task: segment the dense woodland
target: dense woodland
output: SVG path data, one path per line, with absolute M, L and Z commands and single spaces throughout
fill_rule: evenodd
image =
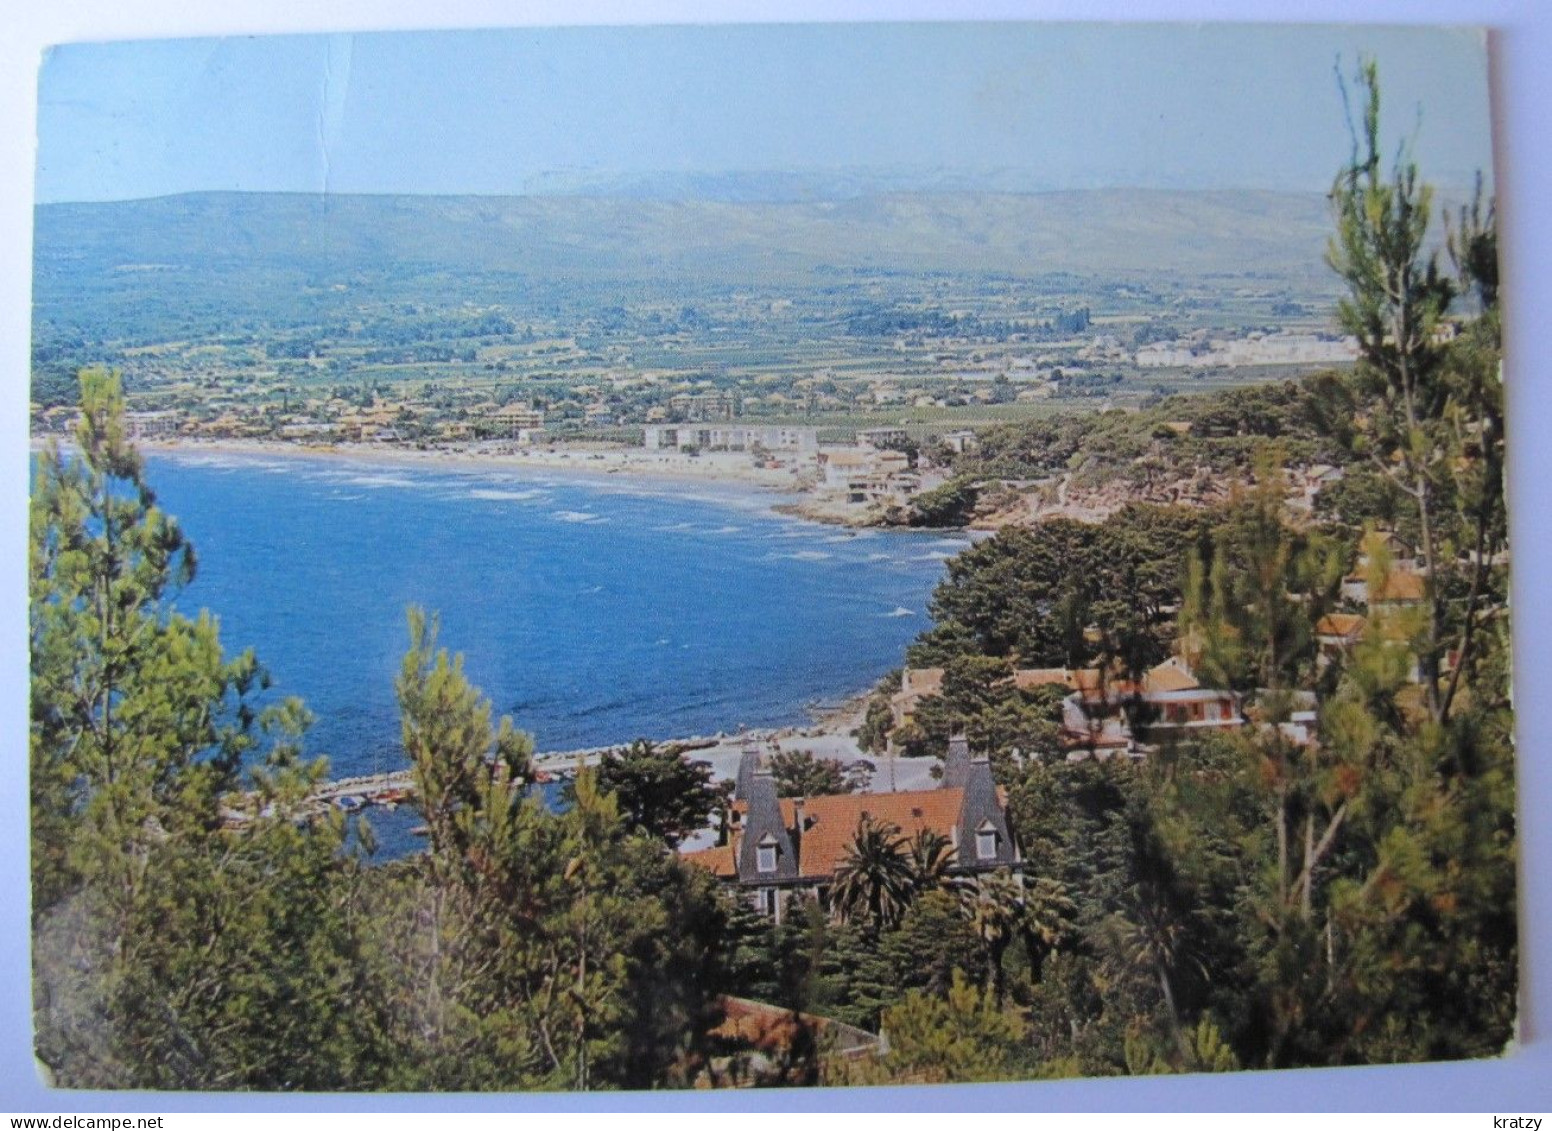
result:
M 946 844 L 907 842 L 886 826 L 859 833 L 829 901 L 774 927 L 672 851 L 727 802 L 699 767 L 640 743 L 581 776 L 560 813 L 533 796 L 530 741 L 490 707 L 438 640 L 435 617 L 412 610 L 397 694 L 430 848 L 414 858 L 374 863 L 369 826 L 292 819 L 326 767 L 304 753 L 308 711 L 299 701 L 255 708 L 266 678 L 257 657 L 228 654 L 213 622 L 169 607 L 197 563 L 174 518 L 161 511 L 124 430 L 122 391 L 105 371 L 82 373 L 78 454 L 44 453 L 34 483 L 30 550 L 32 899 L 36 1053 L 58 1086 L 226 1089 L 647 1089 L 730 1081 L 738 1053 L 717 1030 L 724 994 L 791 1007 L 798 1035 L 764 1083 L 930 1082 L 1333 1065 L 1495 1055 L 1513 1038 L 1517 984 L 1514 802 L 1495 214 L 1482 199 L 1449 217 L 1446 255 L 1429 253 L 1430 192 L 1405 159 L 1386 169 L 1376 149 L 1378 92 L 1372 70 L 1354 159 L 1335 182 L 1329 262 L 1348 290 L 1338 317 L 1363 350 L 1351 377 L 1171 405 L 1180 420 L 1275 416 L 1250 446 L 1254 485 L 1218 511 L 1133 506 L 1100 525 L 1055 522 L 1004 532 L 952 561 L 909 662 L 945 667 L 944 691 L 899 740 L 930 757 L 952 727 L 992 754 L 1027 865 L 1022 888 L 1005 874 L 957 884 L 946 873 Z M 1285 718 L 1296 692 L 1318 696 L 1318 742 L 1297 747 L 1270 724 L 1159 750 L 1145 761 L 1067 762 L 1056 743 L 1057 699 L 1005 683 L 1013 664 L 1144 670 L 1185 640 L 1204 676 L 1253 698 L 1263 723 Z M 1343 662 L 1317 664 L 1314 628 L 1366 547 L 1376 582 L 1390 569 L 1377 529 L 1415 545 L 1425 593 L 1417 607 L 1370 611 L 1370 632 Z M 1312 519 L 1290 521 L 1277 473 L 1297 444 L 1353 470 Z M 1069 463 L 1120 423 L 987 436 L 981 460 Z M 843 1061 L 804 1019 L 817 1014 L 888 1034 L 888 1054 Z M 788 792 L 831 785 L 823 765 L 783 767 Z M 888 713 L 872 710 L 862 738 L 881 742 Z

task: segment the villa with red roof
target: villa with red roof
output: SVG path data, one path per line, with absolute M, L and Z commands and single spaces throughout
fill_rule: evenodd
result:
M 1006 868 L 1018 875 L 1023 859 L 1007 822 L 1005 795 L 995 784 L 985 755 L 972 757 L 963 735 L 950 740 L 941 783 L 937 789 L 887 793 L 859 793 L 778 799 L 774 778 L 758 751 L 747 750 L 740 762 L 730 823 L 721 844 L 684 855 L 685 860 L 705 868 L 741 891 L 758 910 L 780 923 L 790 896 L 823 901 L 846 860 L 861 825 L 893 825 L 908 842 L 929 831 L 947 839 L 954 854 L 950 874 L 969 876 Z

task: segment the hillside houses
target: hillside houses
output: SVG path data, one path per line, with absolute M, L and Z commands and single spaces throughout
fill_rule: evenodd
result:
M 849 505 L 863 507 L 903 505 L 918 494 L 940 484 L 944 478 L 941 472 L 912 469 L 910 457 L 903 451 L 863 443 L 855 447 L 823 449 L 818 453 L 821 491 Z M 879 430 L 888 434 L 894 430 Z
M 1413 549 L 1392 532 L 1382 531 L 1369 536 L 1353 570 L 1342 579 L 1341 598 L 1358 605 L 1370 606 L 1380 611 L 1389 611 L 1421 604 L 1426 595 L 1425 575 L 1418 563 Z M 1373 576 L 1376 560 L 1382 557 L 1386 567 L 1383 574 L 1377 581 Z M 1371 582 L 1377 583 L 1371 591 Z
M 1191 368 L 1307 364 L 1336 365 L 1353 363 L 1357 355 L 1357 344 L 1354 338 L 1331 339 L 1318 335 L 1287 332 L 1268 334 L 1256 330 L 1243 339 L 1211 339 L 1201 330 L 1193 338 L 1145 345 L 1136 351 L 1131 360 L 1140 368 L 1182 367 Z
M 1331 613 L 1321 618 L 1315 626 L 1322 665 L 1338 660 L 1359 643 L 1367 626 L 1366 618 L 1361 615 L 1346 613 Z
M 1241 698 L 1236 692 L 1202 686 L 1183 659 L 1174 656 L 1146 672 L 1137 683 L 1096 669 L 1049 668 L 1016 670 L 1010 680 L 1020 691 L 1043 686 L 1059 686 L 1068 692 L 1063 701 L 1062 741 L 1069 760 L 1120 755 L 1142 758 L 1149 744 L 1212 730 L 1235 729 L 1245 724 Z M 944 671 L 940 668 L 904 669 L 901 690 L 891 698 L 891 716 L 895 729 L 906 724 L 924 699 L 941 694 Z
M 183 421 L 183 414 L 176 410 L 157 410 L 152 411 L 126 412 L 124 419 L 132 439 L 139 441 L 153 441 L 178 437 Z

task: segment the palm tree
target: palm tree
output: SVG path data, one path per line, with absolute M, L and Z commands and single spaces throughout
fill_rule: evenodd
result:
M 1114 918 L 1120 960 L 1132 969 L 1149 969 L 1157 980 L 1175 1040 L 1188 1063 L 1193 1055 L 1184 1035 L 1175 991 L 1177 977 L 1190 972 L 1204 979 L 1207 975 L 1206 967 L 1192 951 L 1190 913 L 1176 906 L 1162 884 L 1145 880 L 1132 887 L 1127 896 L 1127 910 Z
M 1038 980 L 1046 957 L 1067 944 L 1072 934 L 1072 926 L 1077 914 L 1076 906 L 1069 896 L 1065 885 L 1049 877 L 1043 877 L 1026 886 L 1023 895 L 1023 912 L 1019 926 L 1030 962 L 1033 977 Z
M 949 839 L 934 830 L 923 828 L 910 843 L 910 863 L 913 875 L 913 886 L 918 894 L 942 888 L 953 887 L 950 871 L 956 862 L 956 852 Z
M 1000 1007 L 1004 994 L 1003 955 L 1023 920 L 1024 910 L 1023 892 L 1007 869 L 999 869 L 995 872 L 978 877 L 973 886 L 966 886 L 961 895 L 961 910 L 987 950 L 988 972 L 995 1003 Z
M 869 817 L 862 817 L 842 864 L 837 869 L 831 895 L 831 909 L 845 922 L 865 916 L 876 929 L 895 926 L 903 916 L 915 893 L 914 875 L 910 855 L 899 827 L 891 823 L 876 823 Z

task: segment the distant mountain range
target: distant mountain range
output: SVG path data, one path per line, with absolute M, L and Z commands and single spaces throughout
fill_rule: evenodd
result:
M 594 275 L 648 278 L 667 272 L 723 277 L 809 274 L 817 268 L 1086 275 L 1143 272 L 1310 274 L 1324 271 L 1321 257 L 1332 222 L 1321 194 L 1235 191 L 1093 190 L 1026 194 L 898 193 L 812 201 L 667 200 L 595 196 L 474 197 L 204 193 L 125 202 L 39 205 L 36 214 L 36 265 L 43 285 L 76 273 L 226 264 L 320 272 L 430 267 L 573 277 Z
M 1332 223 L 1322 194 L 1239 191 L 1093 190 L 1043 193 L 889 193 L 820 200 L 652 199 L 597 195 L 461 196 L 201 193 L 123 202 L 45 204 L 35 210 L 34 343 L 48 348 L 101 341 L 150 342 L 258 327 L 306 327 L 387 310 L 500 306 L 520 316 L 576 317 L 592 309 L 647 299 L 689 303 L 708 288 L 820 289 L 877 273 L 992 276 L 1102 283 L 1165 277 L 1252 276 L 1263 285 L 1336 286 L 1322 258 Z

